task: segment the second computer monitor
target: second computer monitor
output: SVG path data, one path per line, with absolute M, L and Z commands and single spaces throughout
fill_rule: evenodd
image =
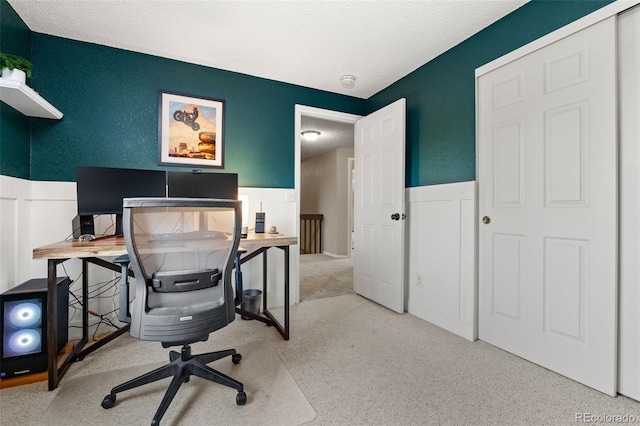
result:
M 122 235 L 122 225 L 123 199 L 133 197 L 165 197 L 166 189 L 166 178 L 165 171 L 85 166 L 77 166 L 76 171 L 78 216 L 90 216 L 104 214 L 115 214 L 116 218 L 114 234 Z
M 200 198 L 238 199 L 238 175 L 233 173 L 175 172 L 167 172 L 167 193 L 169 197 Z

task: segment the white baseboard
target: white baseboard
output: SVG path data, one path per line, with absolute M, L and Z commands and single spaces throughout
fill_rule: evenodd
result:
M 323 251 L 322 254 L 335 258 L 347 258 L 350 256 L 343 255 L 339 255 L 334 253 L 326 252 L 328 251 Z

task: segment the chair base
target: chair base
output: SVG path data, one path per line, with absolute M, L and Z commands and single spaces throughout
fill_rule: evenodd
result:
M 243 390 L 242 383 L 206 365 L 211 362 L 232 355 L 232 362 L 237 365 L 243 357 L 233 349 L 196 355 L 192 355 L 190 345 L 185 344 L 179 353 L 175 351 L 170 351 L 170 363 L 117 386 L 112 389 L 110 394 L 106 395 L 102 402 L 102 407 L 106 409 L 114 407 L 116 399 L 116 394 L 121 392 L 147 384 L 172 376 L 174 376 L 152 420 L 152 425 L 159 425 L 162 418 L 181 385 L 189 380 L 192 375 L 233 388 L 237 390 L 236 403 L 243 406 L 246 402 L 246 394 Z

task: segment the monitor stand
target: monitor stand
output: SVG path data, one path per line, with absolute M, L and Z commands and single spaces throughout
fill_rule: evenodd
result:
M 121 214 L 116 214 L 115 217 L 115 229 L 114 236 L 122 236 L 123 234 L 123 215 Z

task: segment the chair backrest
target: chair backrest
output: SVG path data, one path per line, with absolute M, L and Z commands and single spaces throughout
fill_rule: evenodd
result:
M 209 333 L 225 326 L 235 319 L 234 293 L 231 276 L 240 239 L 241 203 L 235 200 L 176 198 L 128 198 L 123 201 L 123 231 L 127 249 L 134 275 L 135 297 L 131 304 L 131 334 L 139 339 L 159 341 L 166 345 L 186 344 L 207 339 Z

